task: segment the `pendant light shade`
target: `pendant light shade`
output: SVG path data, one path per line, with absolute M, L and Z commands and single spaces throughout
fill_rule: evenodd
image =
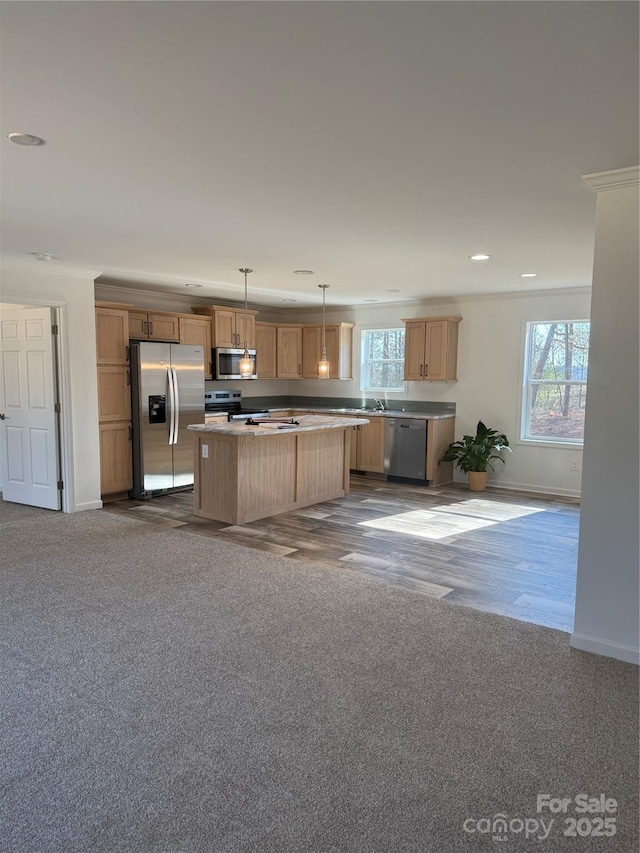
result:
M 317 376 L 321 379 L 326 379 L 330 378 L 330 364 L 327 358 L 326 341 L 326 290 L 330 285 L 322 284 L 324 285 L 317 285 L 323 290 L 323 311 L 322 334 L 320 359 L 317 365 Z
M 241 268 L 239 271 L 244 274 L 245 302 L 245 319 L 244 328 L 245 332 L 244 349 L 244 353 L 239 363 L 239 369 L 240 377 L 244 379 L 251 379 L 255 373 L 255 364 L 249 353 L 247 337 L 248 322 L 247 299 L 247 275 L 253 271 L 248 268 Z

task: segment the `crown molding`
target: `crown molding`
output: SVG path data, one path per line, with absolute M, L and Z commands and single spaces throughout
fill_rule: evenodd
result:
M 633 186 L 637 186 L 640 182 L 640 166 L 633 166 L 620 169 L 588 174 L 582 176 L 584 181 L 590 188 L 596 192 Z
M 238 310 L 244 308 L 244 302 L 237 301 L 231 302 L 227 300 L 197 296 L 191 293 L 178 294 L 171 292 L 152 289 L 126 287 L 97 281 L 95 285 L 96 298 L 105 301 L 112 301 L 124 303 L 130 303 L 136 299 L 147 302 L 152 301 L 159 310 L 163 306 L 175 306 L 175 302 L 183 304 L 187 302 L 200 306 L 221 305 Z M 262 313 L 270 308 L 249 302 L 248 308 Z

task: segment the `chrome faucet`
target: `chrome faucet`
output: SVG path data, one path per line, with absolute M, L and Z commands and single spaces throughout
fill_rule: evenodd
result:
M 374 408 L 374 411 L 385 411 L 386 409 L 385 405 L 383 401 L 379 399 L 376 399 L 376 404 Z

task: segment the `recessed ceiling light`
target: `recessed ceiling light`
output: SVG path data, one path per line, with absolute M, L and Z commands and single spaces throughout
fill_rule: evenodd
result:
M 286 298 L 281 301 L 285 302 L 289 302 L 290 303 L 298 301 L 296 299 Z
M 520 277 L 524 278 L 528 278 L 537 277 L 537 273 L 522 273 L 524 274 L 520 274 Z
M 16 144 L 27 146 L 36 146 L 44 144 L 44 140 L 34 135 L 18 132 L 13 132 L 8 134 L 8 139 Z
M 36 260 L 41 261 L 50 261 L 53 259 L 53 255 L 49 253 L 34 252 L 32 253 Z
M 202 286 L 201 284 L 193 283 L 188 283 L 184 285 L 187 288 L 201 288 Z
M 366 303 L 375 303 L 379 301 L 376 299 L 366 299 L 362 301 Z
M 399 290 L 401 289 L 386 289 L 385 292 L 392 293 L 402 292 Z
M 491 255 L 479 253 L 480 254 L 475 254 L 471 256 L 470 257 L 471 260 L 478 261 L 482 261 L 490 259 L 492 257 Z
M 302 269 L 298 269 L 300 270 L 294 270 L 294 274 L 303 275 L 309 275 L 314 274 L 314 271 L 310 270 Z

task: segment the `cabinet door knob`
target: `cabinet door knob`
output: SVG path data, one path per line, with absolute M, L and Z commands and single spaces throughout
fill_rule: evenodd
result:
M 424 372 L 425 379 L 428 375 L 428 364 L 426 364 L 425 367 L 425 374 Z
M 126 385 L 129 386 L 130 384 L 130 372 L 128 369 L 126 372 Z
M 149 335 L 152 335 L 153 333 L 153 324 L 150 320 L 148 324 L 149 331 Z
M 422 378 L 423 374 L 423 366 L 421 363 L 420 370 L 420 375 Z
M 126 346 L 125 349 L 125 360 L 128 361 L 129 361 L 130 354 L 129 350 L 129 346 Z

